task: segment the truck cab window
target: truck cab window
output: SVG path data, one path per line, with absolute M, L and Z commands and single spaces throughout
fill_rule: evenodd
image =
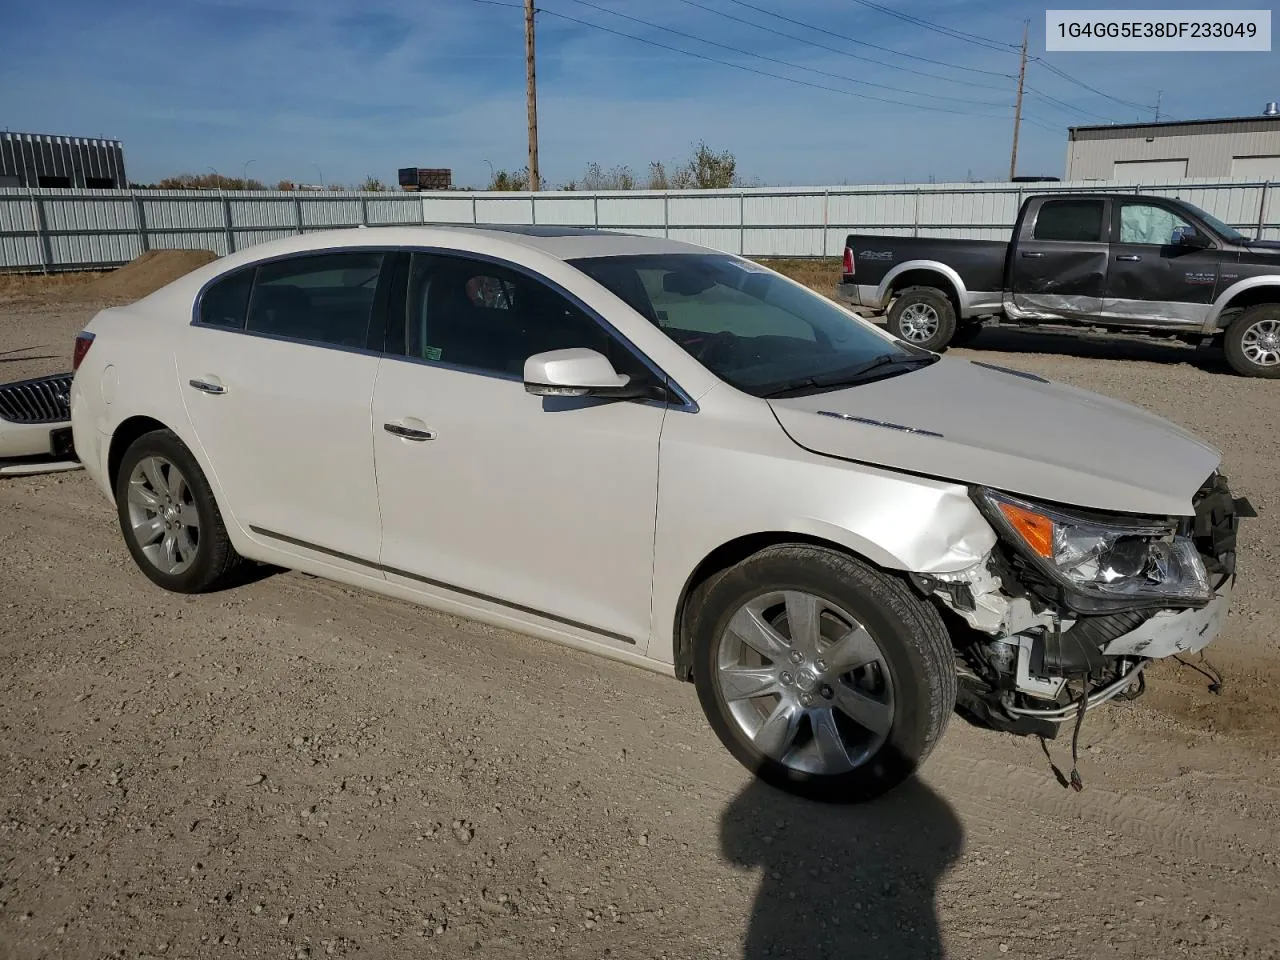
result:
M 1041 240 L 1077 242 L 1101 242 L 1103 235 L 1103 223 L 1104 203 L 1103 199 L 1081 198 L 1049 199 L 1042 204 L 1036 218 L 1032 239 Z

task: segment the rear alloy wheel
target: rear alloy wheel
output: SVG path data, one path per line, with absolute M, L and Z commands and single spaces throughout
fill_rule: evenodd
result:
M 157 430 L 141 436 L 126 449 L 117 476 L 116 500 L 121 528 L 128 548 L 139 568 L 156 584 L 173 592 L 198 593 L 219 587 L 241 560 L 231 544 L 207 479 L 189 451 L 171 430 Z
M 956 680 L 950 639 L 935 609 L 915 597 L 903 583 L 833 549 L 803 545 L 769 547 L 707 583 L 694 598 L 694 678 L 705 713 L 724 745 L 749 769 L 769 783 L 809 798 L 846 802 L 870 799 L 909 777 L 937 743 L 955 706 Z
M 1260 304 L 1247 309 L 1226 329 L 1223 345 L 1229 365 L 1238 373 L 1248 376 L 1267 378 L 1280 378 L 1280 304 Z
M 890 307 L 886 319 L 889 332 L 917 347 L 936 352 L 945 349 L 955 335 L 957 320 L 954 306 L 944 292 L 932 287 L 915 286 L 904 289 L 896 298 Z

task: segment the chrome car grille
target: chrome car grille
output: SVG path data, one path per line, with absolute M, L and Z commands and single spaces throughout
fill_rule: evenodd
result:
M 70 419 L 69 397 L 73 374 L 65 373 L 35 378 L 0 386 L 0 419 L 19 424 L 39 424 L 64 422 Z

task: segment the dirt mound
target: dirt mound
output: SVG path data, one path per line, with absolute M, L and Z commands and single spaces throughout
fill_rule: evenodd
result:
M 95 280 L 84 289 L 87 294 L 105 299 L 117 299 L 136 300 L 148 295 L 165 285 L 216 259 L 216 254 L 207 250 L 170 250 L 150 250 L 122 267 Z

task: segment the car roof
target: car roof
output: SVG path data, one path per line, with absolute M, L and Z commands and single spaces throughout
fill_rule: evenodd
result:
M 521 248 L 563 261 L 626 255 L 680 254 L 716 254 L 720 251 L 680 241 L 634 233 L 551 225 L 463 224 L 412 224 L 345 228 L 295 234 L 254 244 L 220 257 L 146 296 L 136 303 L 161 304 L 176 298 L 195 297 L 205 284 L 236 269 L 280 257 L 369 247 L 386 248 L 441 248 L 466 253 L 518 258 Z
M 474 249 L 476 240 L 490 240 L 498 246 L 512 245 L 532 249 L 563 260 L 614 256 L 674 253 L 703 254 L 718 252 L 705 247 L 659 236 L 571 226 L 510 224 L 423 224 L 355 227 L 313 232 L 281 238 L 244 248 L 235 255 L 236 261 L 245 262 L 294 253 L 354 246 L 441 246 L 457 240 L 461 249 Z

